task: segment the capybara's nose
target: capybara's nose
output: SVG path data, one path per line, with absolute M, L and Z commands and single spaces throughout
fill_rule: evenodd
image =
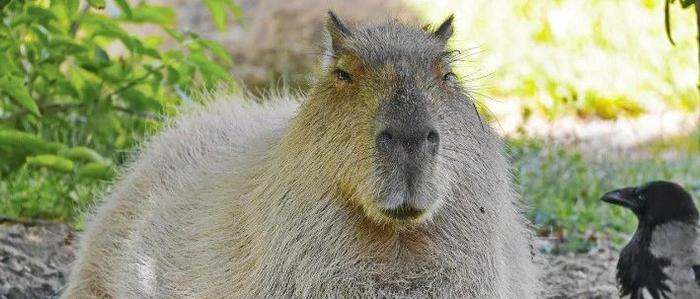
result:
M 380 152 L 392 155 L 401 155 L 405 153 L 410 156 L 426 154 L 432 156 L 438 153 L 440 138 L 438 131 L 431 126 L 409 126 L 402 128 L 386 128 L 380 131 L 376 136 L 376 146 Z

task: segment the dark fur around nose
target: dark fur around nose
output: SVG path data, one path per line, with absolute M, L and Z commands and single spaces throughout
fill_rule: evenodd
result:
M 415 88 L 416 83 L 408 79 L 414 76 L 403 76 L 402 83 L 394 92 L 392 96 L 382 105 L 378 129 L 376 133 L 376 144 L 378 151 L 400 165 L 408 163 L 416 163 L 421 164 L 424 160 L 429 159 L 436 155 L 439 149 L 440 139 L 439 132 L 432 123 L 426 96 Z
M 382 130 L 376 135 L 376 144 L 379 151 L 399 159 L 404 158 L 415 158 L 415 156 L 432 156 L 436 154 L 439 148 L 440 137 L 438 132 L 432 126 L 416 124 L 412 126 L 408 124 L 396 127 L 389 127 Z

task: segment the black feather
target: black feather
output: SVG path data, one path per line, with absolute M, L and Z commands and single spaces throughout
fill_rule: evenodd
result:
M 645 288 L 651 294 L 653 299 L 662 299 L 669 298 L 670 289 L 667 283 L 669 277 L 663 272 L 663 268 L 671 264 L 668 259 L 654 257 L 649 250 L 649 244 L 651 241 L 652 227 L 640 227 L 635 234 L 630 242 L 624 248 L 621 253 L 617 266 L 617 279 L 620 285 L 621 296 L 631 295 L 631 299 L 643 299 L 642 293 Z

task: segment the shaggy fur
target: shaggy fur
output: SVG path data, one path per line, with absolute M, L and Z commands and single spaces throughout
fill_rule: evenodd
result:
M 217 96 L 215 102 L 184 115 L 144 147 L 103 202 L 82 236 L 79 255 L 64 298 L 534 298 L 539 287 L 528 244 L 529 234 L 518 207 L 501 141 L 479 118 L 468 95 L 452 80 L 444 43 L 451 33 L 451 18 L 434 32 L 393 22 L 353 30 L 331 20 L 328 25 L 332 40 L 327 60 L 307 98 L 278 97 L 260 105 L 241 95 Z M 405 101 L 409 111 L 420 111 L 440 133 L 440 149 L 433 162 L 421 164 L 429 174 L 420 181 L 423 199 L 430 198 L 426 213 L 411 221 L 393 219 L 377 209 L 378 197 L 395 186 L 393 165 L 376 152 L 375 137 L 394 101 Z

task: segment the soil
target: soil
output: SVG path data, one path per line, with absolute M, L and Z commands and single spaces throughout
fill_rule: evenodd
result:
M 611 250 L 596 250 L 591 252 L 582 254 L 571 254 L 561 255 L 543 254 L 540 261 L 543 271 L 543 283 L 546 289 L 549 293 L 544 297 L 550 299 L 562 299 L 566 298 L 579 299 L 588 299 L 619 298 L 618 291 L 615 282 L 615 266 L 617 262 L 618 253 Z
M 57 223 L 12 223 L 0 221 L 0 299 L 37 298 L 52 298 L 61 291 L 66 282 L 70 264 L 75 256 L 75 235 L 68 225 Z M 616 298 L 617 292 L 614 282 L 614 271 L 617 253 L 608 249 L 581 254 L 573 254 L 561 255 L 543 254 L 539 256 L 538 261 L 544 271 L 543 282 L 549 292 L 544 298 L 555 299 L 568 298 L 583 299 Z M 540 248 L 544 242 L 537 242 Z
M 74 238 L 71 230 L 67 225 L 58 223 L 11 223 L 0 221 L 0 299 L 39 298 L 50 298 L 57 294 L 66 283 L 69 264 L 73 261 L 75 254 Z

